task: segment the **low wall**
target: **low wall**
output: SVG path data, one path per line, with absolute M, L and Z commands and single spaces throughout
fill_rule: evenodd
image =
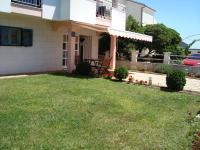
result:
M 125 60 L 117 60 L 116 66 L 118 67 L 122 66 L 126 67 L 130 70 L 134 70 L 145 71 L 149 71 L 153 72 L 155 70 L 156 66 L 160 64 L 161 63 L 153 63 L 143 62 L 131 63 L 131 61 Z
M 172 68 L 179 70 L 190 73 L 195 74 L 199 72 L 200 72 L 200 66 L 192 66 L 178 65 L 174 64 L 170 66 L 174 67 Z
M 117 60 L 116 63 L 116 67 L 121 67 L 122 66 L 128 68 L 130 70 L 134 69 L 135 68 L 136 68 L 134 64 L 131 64 L 131 62 L 127 60 Z
M 123 66 L 128 68 L 130 70 L 147 71 L 154 72 L 156 67 L 157 66 L 163 63 L 155 63 L 143 62 L 131 63 L 131 61 L 125 60 L 117 60 L 117 64 L 116 62 L 117 67 Z M 199 72 L 200 72 L 200 66 L 187 66 L 179 64 L 170 64 L 171 67 L 175 69 L 190 73 L 195 74 Z

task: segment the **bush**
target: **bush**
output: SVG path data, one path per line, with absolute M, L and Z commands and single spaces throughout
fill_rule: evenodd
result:
M 195 77 L 200 78 L 200 71 L 198 71 L 195 75 Z
M 167 73 L 166 82 L 168 88 L 175 91 L 179 91 L 183 90 L 184 85 L 185 87 L 186 82 L 185 73 L 181 71 L 175 70 L 173 70 Z
M 122 79 L 125 79 L 128 75 L 128 69 L 124 67 L 118 67 L 120 68 L 116 68 L 114 72 L 114 76 L 120 81 L 122 81 Z
M 158 73 L 166 74 L 172 71 L 172 67 L 168 65 L 164 64 L 161 64 L 157 66 L 156 65 L 155 72 Z
M 76 73 L 79 75 L 83 75 L 88 76 L 89 75 L 91 71 L 91 67 L 89 63 L 87 62 L 82 62 L 78 64 L 77 63 L 76 69 Z

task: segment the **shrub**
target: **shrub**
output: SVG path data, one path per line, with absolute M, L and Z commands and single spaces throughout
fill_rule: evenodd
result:
M 166 82 L 168 88 L 175 91 L 179 91 L 183 90 L 184 85 L 185 87 L 186 82 L 185 73 L 181 71 L 175 70 L 173 70 L 167 73 Z
M 114 76 L 119 80 L 122 81 L 122 79 L 125 79 L 128 75 L 128 69 L 124 67 L 118 67 L 120 68 L 116 68 L 114 72 Z
M 167 74 L 167 73 L 172 71 L 172 67 L 168 65 L 164 64 L 159 64 L 161 65 L 157 65 L 155 69 L 155 72 L 158 73 Z
M 78 64 L 77 63 L 76 69 L 76 73 L 79 75 L 83 75 L 88 76 L 89 75 L 91 71 L 91 67 L 89 63 L 87 62 L 82 62 Z
M 200 78 L 200 71 L 198 71 L 195 75 L 195 77 Z

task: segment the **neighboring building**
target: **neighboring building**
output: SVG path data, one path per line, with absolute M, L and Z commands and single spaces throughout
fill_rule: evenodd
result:
M 188 47 L 188 44 L 182 41 L 180 44 L 181 47 L 185 49 Z
M 127 15 L 132 15 L 140 24 L 144 26 L 150 24 L 156 24 L 157 22 L 155 18 L 155 13 L 156 11 L 148 6 L 142 3 L 134 1 L 135 0 L 120 0 L 120 2 L 122 2 L 126 7 L 126 15 L 129 16 Z
M 50 71 L 53 71 L 67 69 L 68 72 L 72 72 L 75 68 L 75 65 L 80 61 L 89 58 L 98 58 L 98 41 L 101 33 L 106 32 L 111 35 L 110 50 L 109 54 L 112 58 L 111 65 L 115 69 L 116 53 L 116 40 L 118 36 L 151 42 L 152 38 L 151 36 L 125 31 L 125 21 L 126 19 L 125 6 L 115 0 L 49 0 L 1 0 L 0 3 L 0 75 Z
M 200 49 L 189 49 L 189 51 L 191 54 L 195 54 L 200 53 Z

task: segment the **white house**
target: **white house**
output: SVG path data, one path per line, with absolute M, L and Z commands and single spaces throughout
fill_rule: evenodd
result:
M 98 58 L 98 45 L 99 35 L 104 32 L 110 33 L 111 41 L 110 57 L 112 57 L 111 66 L 115 68 L 116 40 L 118 36 L 151 42 L 153 37 L 146 35 L 125 31 L 125 23 L 126 17 L 125 6 L 115 0 L 35 0 L 1 0 L 0 3 L 0 75 L 26 73 L 52 71 L 67 69 L 68 72 L 73 71 L 77 62 L 87 58 Z

